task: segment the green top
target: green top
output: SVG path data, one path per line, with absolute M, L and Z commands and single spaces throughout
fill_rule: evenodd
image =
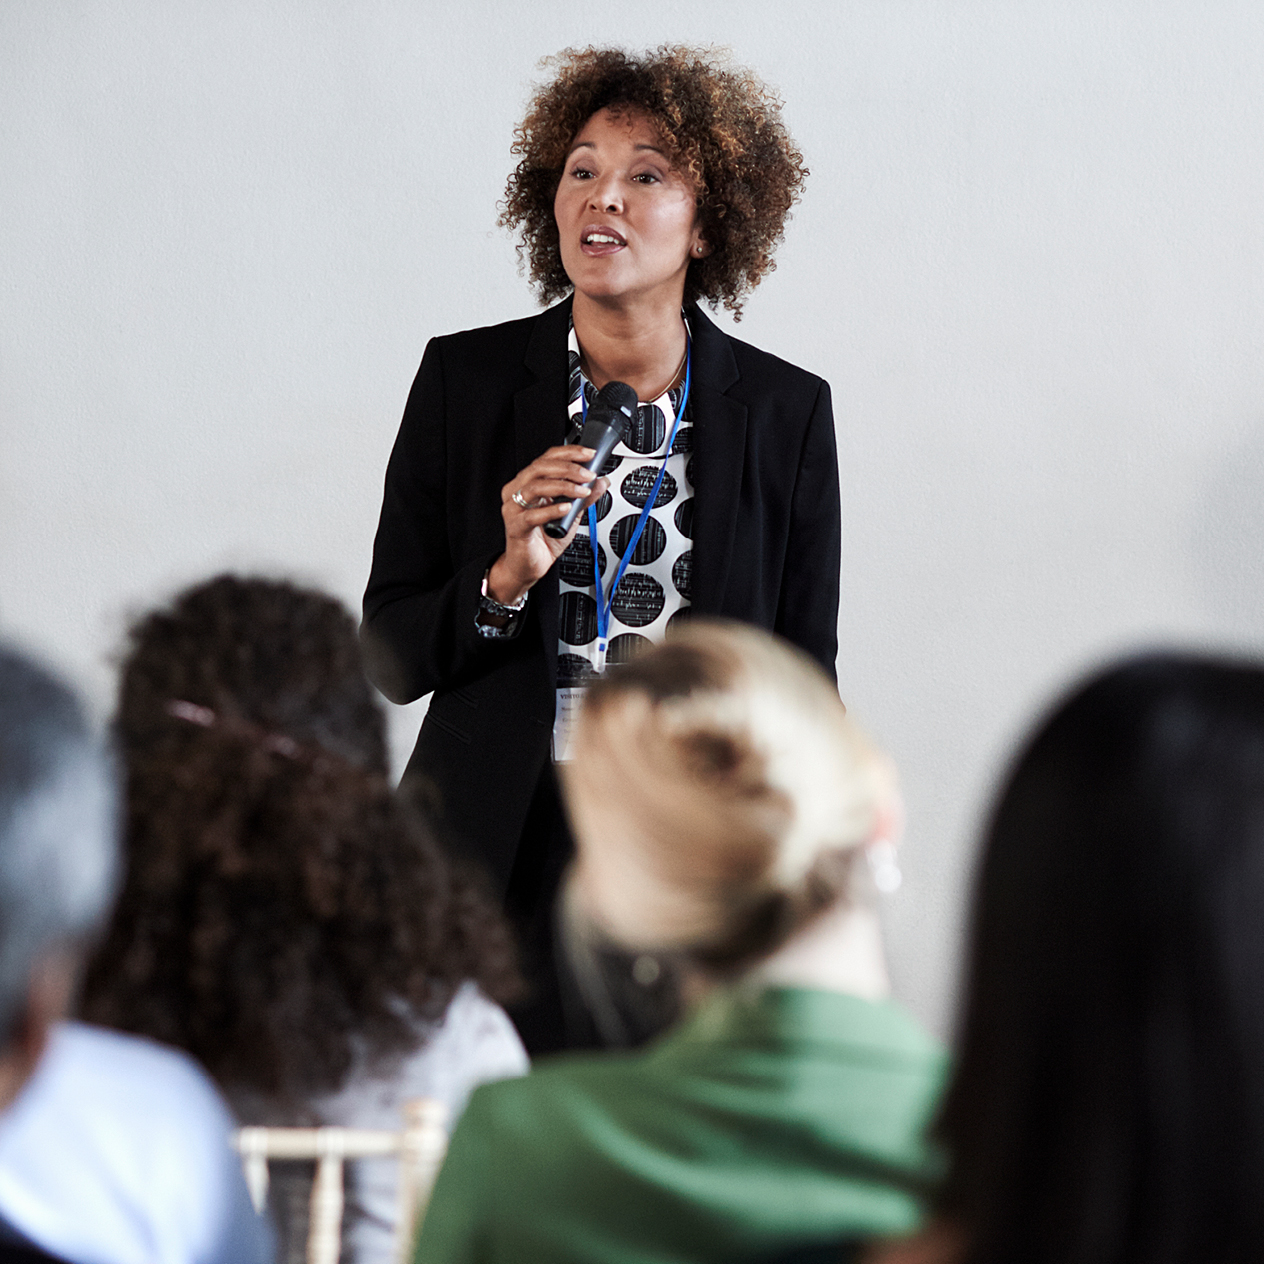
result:
M 945 1070 L 942 1051 L 899 1006 L 824 991 L 749 987 L 714 993 L 689 1020 L 646 1050 L 626 1054 L 570 1055 L 549 1060 L 526 1077 L 478 1088 L 453 1136 L 415 1251 L 414 1264 L 580 1264 L 658 1264 L 755 1259 L 793 1246 L 903 1232 L 916 1227 L 933 1163 L 921 1139 Z

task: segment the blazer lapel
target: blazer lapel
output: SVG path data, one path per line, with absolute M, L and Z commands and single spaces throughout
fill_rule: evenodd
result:
M 524 468 L 550 447 L 564 442 L 567 419 L 568 371 L 567 340 L 571 302 L 569 298 L 540 314 L 528 343 L 523 363 L 537 380 L 515 393 L 514 400 L 515 451 L 518 469 Z M 555 566 L 533 589 L 532 603 L 536 606 L 551 683 L 556 680 L 558 628 L 559 582 Z
M 729 339 L 694 305 L 688 314 L 693 343 L 693 358 L 690 408 L 693 412 L 695 493 L 692 608 L 699 614 L 722 614 L 739 506 L 746 445 L 747 407 L 725 393 L 740 377 Z

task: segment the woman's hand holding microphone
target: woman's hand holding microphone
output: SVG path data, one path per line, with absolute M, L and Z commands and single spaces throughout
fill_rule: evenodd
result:
M 502 512 L 506 542 L 505 550 L 491 568 L 487 578 L 488 595 L 503 605 L 515 605 L 549 570 L 570 544 L 585 514 L 577 514 L 568 533 L 555 539 L 543 531 L 545 524 L 565 517 L 574 499 L 582 497 L 582 509 L 595 502 L 607 491 L 608 479 L 596 477 L 585 466 L 595 455 L 594 449 L 571 444 L 551 447 L 502 487 Z M 554 503 L 558 497 L 567 498 L 560 503 Z
M 580 442 L 551 448 L 502 488 L 502 515 L 505 524 L 506 550 L 491 568 L 487 578 L 488 593 L 500 604 L 514 606 L 568 548 L 586 509 L 605 493 L 609 480 L 594 475 L 626 433 L 638 410 L 637 394 L 629 385 L 618 381 L 607 382 L 585 409 Z M 559 521 L 575 511 L 565 533 Z

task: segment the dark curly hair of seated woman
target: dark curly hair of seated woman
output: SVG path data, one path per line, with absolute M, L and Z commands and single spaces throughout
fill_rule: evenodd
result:
M 775 266 L 774 252 L 784 235 L 785 223 L 809 173 L 781 118 L 779 99 L 754 73 L 731 65 L 716 53 L 667 45 L 640 57 L 617 49 L 569 49 L 546 62 L 556 74 L 534 98 L 512 149 L 522 158 L 508 182 L 500 224 L 521 233 L 521 250 L 542 302 L 553 301 L 572 289 L 561 258 L 554 200 L 574 138 L 587 120 L 602 110 L 642 112 L 655 124 L 672 166 L 688 176 L 694 187 L 700 221 L 710 253 L 690 262 L 684 297 L 687 304 L 700 300 L 729 307 L 739 319 L 745 298 Z
M 517 984 L 512 947 L 500 917 L 465 878 L 452 870 L 423 822 L 390 788 L 383 715 L 362 672 L 355 622 L 333 598 L 283 582 L 222 576 L 182 594 L 135 625 L 123 667 L 116 728 L 126 773 L 126 883 L 107 934 L 89 969 L 85 1017 L 183 1048 L 200 1060 L 223 1087 L 244 1122 L 323 1123 L 397 1128 L 401 1096 L 449 1096 L 456 1112 L 474 1083 L 525 1070 L 525 1059 L 508 1019 L 491 1000 L 511 997 Z M 359 1116 L 369 1084 L 390 1109 L 376 1118 Z M 461 1064 L 441 1070 L 446 1089 L 427 1089 L 435 1057 Z

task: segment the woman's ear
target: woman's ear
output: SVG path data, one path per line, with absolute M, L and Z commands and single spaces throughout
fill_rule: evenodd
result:
M 902 885 L 903 876 L 898 864 L 898 846 L 903 832 L 905 817 L 903 802 L 897 789 L 894 784 L 875 812 L 873 836 L 864 847 L 875 887 L 880 895 L 890 895 Z
M 905 811 L 902 798 L 898 790 L 893 790 L 878 808 L 875 815 L 874 840 L 883 840 L 897 847 L 902 839 L 905 823 Z
M 690 257 L 694 259 L 699 259 L 707 256 L 713 251 L 710 243 L 700 236 L 694 240 L 690 252 Z

